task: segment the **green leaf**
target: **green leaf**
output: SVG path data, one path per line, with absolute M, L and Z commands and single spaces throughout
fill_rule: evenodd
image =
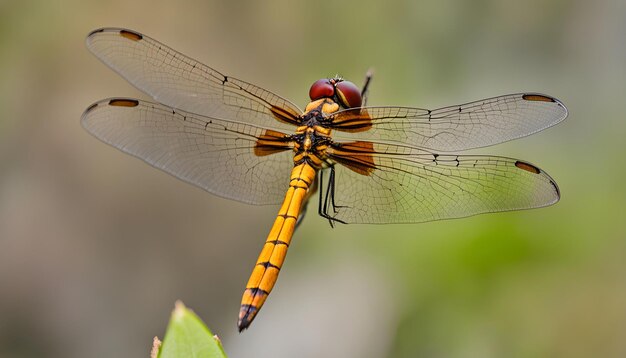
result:
M 213 335 L 211 332 L 195 313 L 184 306 L 182 302 L 178 301 L 172 314 L 163 343 L 161 343 L 155 336 L 151 357 L 154 358 L 178 358 L 182 357 L 189 358 L 227 358 L 218 337 Z

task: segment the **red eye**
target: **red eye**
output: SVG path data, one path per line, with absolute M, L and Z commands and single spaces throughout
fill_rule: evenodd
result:
M 309 95 L 311 100 L 317 100 L 323 98 L 333 98 L 335 90 L 333 86 L 328 79 L 321 79 L 314 82 L 311 87 L 309 91 Z
M 362 99 L 360 91 L 356 85 L 351 82 L 347 81 L 341 81 L 335 85 L 337 90 L 337 96 L 343 106 L 347 108 L 360 107 L 362 103 Z

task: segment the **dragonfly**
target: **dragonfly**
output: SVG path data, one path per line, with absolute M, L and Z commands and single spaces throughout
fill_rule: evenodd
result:
M 432 110 L 398 106 L 366 106 L 369 74 L 361 90 L 351 82 L 339 77 L 318 80 L 309 88 L 310 101 L 303 110 L 289 100 L 251 83 L 226 75 L 136 31 L 119 28 L 102 28 L 91 32 L 86 39 L 87 48 L 99 59 L 155 101 L 118 97 L 101 100 L 89 106 L 82 115 L 81 125 L 97 138 L 174 176 L 218 196 L 256 205 L 281 205 L 244 291 L 238 319 L 238 331 L 246 329 L 257 315 L 276 282 L 294 233 L 304 215 L 310 197 L 318 191 L 318 213 L 333 225 L 355 223 L 414 223 L 471 216 L 478 214 L 544 207 L 556 203 L 561 196 L 557 184 L 546 172 L 528 161 L 489 155 L 460 155 L 455 152 L 488 146 L 530 135 L 559 123 L 567 117 L 568 111 L 562 102 L 553 97 L 538 93 L 515 93 Z

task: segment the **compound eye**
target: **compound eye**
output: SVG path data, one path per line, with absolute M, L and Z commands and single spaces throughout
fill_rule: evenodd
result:
M 323 98 L 332 98 L 335 92 L 333 84 L 327 79 L 321 79 L 314 82 L 310 88 L 309 95 L 311 100 L 317 100 Z
M 361 94 L 359 89 L 356 85 L 351 82 L 343 80 L 345 81 L 338 82 L 335 86 L 337 90 L 337 96 L 343 106 L 347 108 L 360 107 L 362 104 L 362 99 Z

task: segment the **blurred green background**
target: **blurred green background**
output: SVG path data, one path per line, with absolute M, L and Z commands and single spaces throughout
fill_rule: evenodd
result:
M 626 188 L 624 99 L 626 91 L 626 1 L 574 1 L 291 1 L 14 1 L 0 0 L 0 357 L 146 357 L 154 335 L 162 336 L 175 299 L 181 299 L 198 313 L 220 337 L 231 357 L 626 357 Z M 88 32 L 101 26 L 121 26 L 143 32 L 223 72 L 268 88 L 304 107 L 311 82 L 337 73 L 359 84 L 370 65 L 376 69 L 369 100 L 372 105 L 401 105 L 431 108 L 521 91 L 537 91 L 555 96 L 567 104 L 571 116 L 562 124 L 533 136 L 480 151 L 533 161 L 557 180 L 563 200 L 550 208 L 415 225 L 349 225 L 331 229 L 325 221 L 311 213 L 298 231 L 276 288 L 249 331 L 237 334 L 236 319 L 243 288 L 276 213 L 276 207 L 255 207 L 217 198 L 161 172 L 96 140 L 79 126 L 80 114 L 93 101 L 113 96 L 145 97 L 87 52 L 83 41 Z

